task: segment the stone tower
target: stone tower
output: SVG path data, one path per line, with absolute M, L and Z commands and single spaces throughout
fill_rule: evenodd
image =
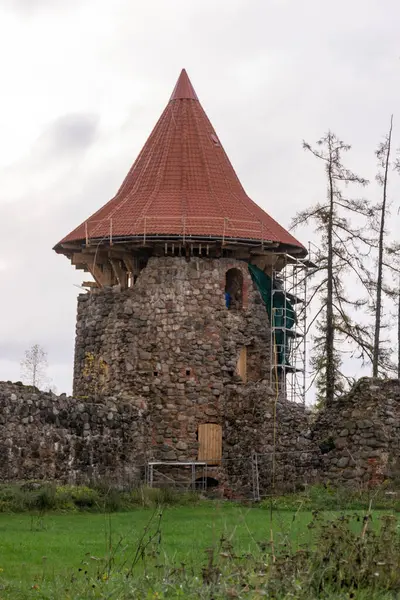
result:
M 278 271 L 285 255 L 300 259 L 306 256 L 305 248 L 247 196 L 184 70 L 165 109 L 115 197 L 57 244 L 54 249 L 68 258 L 75 267 L 91 274 L 93 281 L 83 282 L 89 292 L 79 296 L 74 371 L 74 394 L 88 398 L 106 396 L 122 402 L 131 402 L 141 409 L 148 426 L 148 437 L 144 442 L 148 461 L 205 462 L 216 479 L 246 483 L 248 466 L 237 467 L 237 457 L 244 461 L 251 453 L 264 451 L 271 443 L 268 421 L 271 396 L 271 368 L 278 372 L 279 353 L 271 333 L 267 297 L 273 270 Z M 227 467 L 229 461 L 235 462 L 235 467 Z

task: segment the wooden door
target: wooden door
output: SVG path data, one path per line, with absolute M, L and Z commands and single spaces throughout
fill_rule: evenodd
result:
M 211 423 L 209 424 L 201 424 L 198 428 L 198 441 L 199 443 L 198 460 L 205 462 L 210 465 L 215 465 L 220 464 L 222 457 L 222 427 L 217 424 Z
M 237 374 L 240 376 L 244 383 L 248 382 L 247 381 L 247 347 L 243 346 L 240 352 L 239 358 L 237 363 L 236 370 Z

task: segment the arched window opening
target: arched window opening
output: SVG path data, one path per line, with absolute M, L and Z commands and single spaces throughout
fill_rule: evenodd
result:
M 241 270 L 235 268 L 231 268 L 226 272 L 225 295 L 225 304 L 228 309 L 241 309 L 243 306 L 243 275 Z
M 195 484 L 195 485 L 197 489 L 206 490 L 218 487 L 219 483 L 220 482 L 216 479 L 212 477 L 201 477 L 196 479 Z

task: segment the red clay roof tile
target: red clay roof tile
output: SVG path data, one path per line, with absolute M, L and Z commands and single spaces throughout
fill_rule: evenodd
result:
M 182 70 L 169 102 L 117 193 L 115 197 L 62 240 L 56 247 L 65 242 L 82 241 L 88 238 L 150 236 L 204 236 L 212 239 L 229 238 L 276 242 L 305 251 L 304 247 L 290 234 L 247 196 L 208 118 L 201 105 L 185 70 Z

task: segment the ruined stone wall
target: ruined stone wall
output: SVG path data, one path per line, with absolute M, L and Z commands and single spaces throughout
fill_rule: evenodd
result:
M 322 452 L 321 472 L 324 480 L 337 484 L 346 484 L 354 487 L 375 485 L 386 479 L 400 480 L 400 380 L 375 380 L 368 378 L 360 379 L 351 391 L 336 402 L 320 411 L 312 428 L 314 440 Z
M 279 491 L 292 491 L 307 483 L 312 483 L 318 480 L 320 464 L 320 450 L 311 438 L 309 418 L 304 406 L 276 399 L 275 393 L 265 381 L 242 386 L 234 385 L 228 386 L 225 403 L 224 446 L 224 462 L 227 480 L 233 489 L 244 490 L 249 497 L 253 491 L 253 478 L 258 470 L 259 489 L 260 495 L 270 492 L 274 486 Z M 257 460 L 252 456 L 257 452 Z
M 265 306 L 251 279 L 246 262 L 232 259 L 161 257 L 150 259 L 132 288 L 121 292 L 118 286 L 79 296 L 75 357 L 74 398 L 58 397 L 13 384 L 0 384 L 0 479 L 54 478 L 59 480 L 84 481 L 99 477 L 123 484 L 138 478 L 147 460 L 180 461 L 197 461 L 199 448 L 198 429 L 200 424 L 219 424 L 222 429 L 222 462 L 206 470 L 224 487 L 249 496 L 254 489 L 254 475 L 257 470 L 261 494 L 269 491 L 274 483 L 277 489 L 294 489 L 300 484 L 321 480 L 354 485 L 369 485 L 398 473 L 400 452 L 400 387 L 398 381 L 361 380 L 349 394 L 323 410 L 312 421 L 302 407 L 276 397 L 270 386 L 271 352 L 271 333 Z M 243 307 L 227 310 L 224 297 L 226 274 L 232 268 L 240 270 L 243 280 Z M 238 374 L 237 365 L 245 347 L 247 354 L 247 378 Z
M 200 424 L 219 424 L 222 429 L 222 462 L 207 469 L 208 475 L 216 478 L 222 486 L 242 493 L 251 492 L 252 454 L 256 452 L 265 456 L 259 465 L 261 486 L 265 488 L 271 483 L 271 457 L 273 446 L 273 410 L 275 395 L 269 386 L 271 358 L 271 333 L 266 310 L 258 291 L 253 285 L 246 262 L 230 259 L 220 259 L 165 257 L 151 259 L 137 280 L 133 289 L 122 291 L 117 287 L 79 296 L 78 307 L 74 385 L 74 399 L 30 392 L 27 388 L 3 389 L 0 410 L 4 422 L 0 442 L 5 460 L 2 479 L 49 477 L 58 479 L 106 476 L 112 471 L 115 480 L 122 483 L 148 460 L 187 461 L 198 459 L 198 428 Z M 276 443 L 282 448 L 275 480 L 286 480 L 288 465 L 293 465 L 293 453 L 303 456 L 302 461 L 310 467 L 310 457 L 301 450 L 311 448 L 304 435 L 304 410 L 279 401 L 277 411 Z M 242 306 L 228 311 L 225 302 L 226 273 L 231 269 L 240 270 L 243 279 Z M 245 347 L 247 356 L 247 376 L 241 377 L 237 371 L 238 360 Z
M 274 419 L 275 395 L 266 381 L 243 383 L 238 378 L 224 385 L 224 397 L 219 399 L 217 415 L 207 415 L 207 420 L 221 423 L 223 434 L 223 456 L 221 464 L 208 469 L 208 475 L 216 478 L 224 490 L 239 496 L 252 497 L 254 490 L 253 473 L 258 469 L 260 495 L 271 492 L 273 479 L 276 491 L 295 489 L 304 484 L 319 481 L 349 485 L 354 488 L 378 485 L 385 480 L 400 481 L 400 382 L 396 380 L 379 381 L 370 379 L 361 379 L 349 394 L 312 416 L 301 406 L 278 400 Z M 154 435 L 153 422 L 158 416 L 157 405 L 144 397 L 128 398 L 104 397 L 95 399 L 57 396 L 21 385 L 0 382 L 0 481 L 40 479 L 80 483 L 100 479 L 120 485 L 132 485 L 143 481 L 143 467 L 150 458 L 154 458 Z M 252 458 L 255 452 L 258 456 L 256 466 Z M 169 453 L 173 446 L 165 442 Z
M 0 382 L 0 481 L 40 479 L 74 483 L 81 483 L 100 479 L 120 485 L 134 484 L 140 480 L 146 459 L 146 447 L 148 443 L 148 414 L 144 406 L 136 406 L 131 402 L 115 402 L 111 399 L 105 399 L 100 403 L 74 399 L 63 395 L 57 396 L 18 384 Z
M 254 288 L 246 262 L 222 258 L 218 259 L 165 257 L 151 259 L 136 281 L 134 288 L 122 292 L 117 288 L 79 296 L 75 361 L 74 392 L 76 396 L 111 395 L 118 399 L 131 398 L 148 403 L 152 424 L 152 457 L 159 460 L 196 460 L 198 453 L 197 429 L 200 423 L 224 423 L 224 405 L 225 387 L 235 382 L 245 384 L 235 372 L 241 350 L 246 345 L 248 358 L 248 377 L 255 379 L 268 378 L 270 373 L 270 329 L 267 314 L 259 292 Z M 240 269 L 243 276 L 243 309 L 227 310 L 224 296 L 226 272 L 232 268 Z
M 144 466 L 153 455 L 151 424 L 155 416 L 148 411 L 149 403 L 142 400 L 132 401 L 110 398 L 97 398 L 96 402 L 84 398 L 76 399 L 63 395 L 59 396 L 22 385 L 0 382 L 0 481 L 47 480 L 75 483 L 85 483 L 101 480 L 121 486 L 138 485 L 144 482 Z M 276 439 L 276 467 L 275 480 L 277 489 L 294 489 L 298 484 L 314 479 L 318 449 L 310 442 L 306 413 L 302 407 L 279 401 L 276 406 L 276 431 L 274 436 L 274 414 L 275 396 L 265 381 L 245 385 L 238 381 L 227 385 L 222 407 L 223 455 L 221 464 L 207 468 L 208 476 L 216 478 L 223 491 L 242 497 L 253 497 L 253 454 L 258 452 L 258 468 L 261 495 L 271 489 L 273 445 Z M 175 469 L 177 479 L 190 481 L 190 470 Z M 197 475 L 201 477 L 204 473 L 198 468 Z M 216 418 L 211 415 L 207 418 L 215 422 Z

